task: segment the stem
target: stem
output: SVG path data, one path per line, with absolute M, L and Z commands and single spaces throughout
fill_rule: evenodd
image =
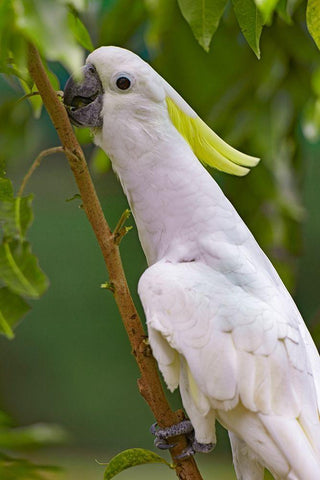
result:
M 122 239 L 132 228 L 132 226 L 129 226 L 125 227 L 124 225 L 127 219 L 130 217 L 131 213 L 130 209 L 126 209 L 122 214 L 113 232 L 113 235 L 115 244 L 119 246 Z
M 54 147 L 44 150 L 37 156 L 24 178 L 22 182 L 17 195 L 20 197 L 22 196 L 27 183 L 35 170 L 40 164 L 43 158 L 50 155 L 57 153 L 63 153 L 65 152 L 63 146 L 58 146 L 60 147 Z
M 85 212 L 92 227 L 98 242 L 109 274 L 110 282 L 114 287 L 114 297 L 118 307 L 135 357 L 141 373 L 141 377 L 138 382 L 140 392 L 145 399 L 153 413 L 159 426 L 166 427 L 177 423 L 183 419 L 182 411 L 175 412 L 171 410 L 162 388 L 155 361 L 152 355 L 150 347 L 145 342 L 146 335 L 129 291 L 122 265 L 118 246 L 114 241 L 114 237 L 105 218 L 90 175 L 87 166 L 83 152 L 74 134 L 65 109 L 51 85 L 43 66 L 39 53 L 33 44 L 28 45 L 28 66 L 29 72 L 36 85 L 61 141 L 80 192 Z M 190 457 L 178 462 L 176 466 L 176 474 L 182 480 L 202 480 L 194 459 Z M 183 435 L 174 440 L 178 443 L 170 452 L 174 460 L 186 446 L 186 440 Z
M 27 94 L 26 94 L 20 98 L 15 102 L 15 105 L 18 105 L 19 104 L 26 99 L 37 95 L 40 95 L 39 92 L 35 91 L 36 92 L 31 92 Z

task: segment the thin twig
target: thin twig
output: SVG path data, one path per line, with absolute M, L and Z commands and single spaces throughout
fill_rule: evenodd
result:
M 60 146 L 58 147 L 53 147 L 42 151 L 36 158 L 32 164 L 28 171 L 24 177 L 20 187 L 17 195 L 20 197 L 22 196 L 27 183 L 35 170 L 40 164 L 43 158 L 56 153 L 65 153 L 64 147 Z
M 81 195 L 84 209 L 98 241 L 109 275 L 109 284 L 113 286 L 115 299 L 135 357 L 141 373 L 141 377 L 138 382 L 140 392 L 143 396 L 151 409 L 160 427 L 167 427 L 184 419 L 181 411 L 173 412 L 170 408 L 162 387 L 157 369 L 156 363 L 152 355 L 150 347 L 145 341 L 146 335 L 128 288 L 119 252 L 119 247 L 115 244 L 113 235 L 105 218 L 90 175 L 88 169 L 83 152 L 74 134 L 65 109 L 51 85 L 42 63 L 39 53 L 33 44 L 29 44 L 28 51 L 28 64 L 29 72 L 36 85 L 59 136 L 75 178 Z M 182 480 L 202 480 L 194 459 L 191 457 L 178 461 L 175 467 L 176 474 Z M 175 440 L 176 446 L 169 450 L 174 460 L 187 445 L 185 436 L 179 436 Z
M 26 99 L 27 99 L 34 96 L 39 95 L 41 94 L 37 91 L 33 91 L 35 92 L 31 92 L 27 94 L 26 94 L 18 99 L 15 103 L 15 105 L 18 105 L 19 104 Z
M 120 243 L 122 239 L 132 228 L 132 226 L 124 226 L 126 220 L 130 217 L 131 213 L 130 209 L 126 209 L 122 214 L 113 232 L 114 242 L 116 245 L 120 245 Z

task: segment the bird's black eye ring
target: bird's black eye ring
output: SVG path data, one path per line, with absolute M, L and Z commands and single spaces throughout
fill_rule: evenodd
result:
M 131 82 L 129 78 L 125 76 L 120 76 L 116 81 L 116 83 L 117 87 L 121 90 L 126 90 L 130 88 L 131 84 Z

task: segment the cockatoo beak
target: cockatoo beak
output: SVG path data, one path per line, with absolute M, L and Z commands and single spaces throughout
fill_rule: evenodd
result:
M 101 82 L 95 67 L 91 64 L 88 64 L 81 68 L 80 74 L 71 76 L 66 83 L 64 91 L 64 103 L 67 109 L 68 114 L 72 124 L 76 126 L 89 127 L 102 127 L 103 121 L 101 116 L 101 112 L 103 103 L 103 90 Z

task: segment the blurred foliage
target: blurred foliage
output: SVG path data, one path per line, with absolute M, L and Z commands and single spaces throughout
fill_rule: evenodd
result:
M 0 474 L 2 480 L 46 480 L 48 472 L 55 472 L 61 470 L 58 468 L 53 466 L 37 465 L 27 460 L 23 459 L 19 459 L 10 457 L 0 452 Z
M 52 425 L 51 426 L 43 424 L 33 425 L 29 427 L 14 427 L 10 418 L 5 413 L 0 410 L 0 449 L 15 451 L 28 448 L 28 449 L 50 444 L 54 444 L 59 443 L 65 439 L 65 433 L 60 427 Z M 38 465 L 28 461 L 0 452 L 0 478 L 3 480 L 44 480 L 46 477 L 45 473 L 59 471 L 57 467 Z
M 0 4 L 0 68 L 4 75 L 0 85 L 0 166 L 2 170 L 0 182 L 0 221 L 2 230 L 0 254 L 0 331 L 10 338 L 20 317 L 33 307 L 13 344 L 0 340 L 0 390 L 3 404 L 13 412 L 21 422 L 30 423 L 42 418 L 62 422 L 72 431 L 78 444 L 102 444 L 111 449 L 124 442 L 150 442 L 146 426 L 151 416 L 136 391 L 137 368 L 131 360 L 120 322 L 112 321 L 117 315 L 111 295 L 99 288 L 106 275 L 97 246 L 77 201 L 65 203 L 77 191 L 67 169 L 58 158 L 48 159 L 30 182 L 30 191 L 36 191 L 35 199 L 30 194 L 20 197 L 16 193 L 33 158 L 44 148 L 58 144 L 56 135 L 26 70 L 26 40 L 35 42 L 45 60 L 52 84 L 57 91 L 69 75 L 66 70 L 76 68 L 83 62 L 83 47 L 88 50 L 101 45 L 115 44 L 133 50 L 152 64 L 218 134 L 239 149 L 262 158 L 262 162 L 248 177 L 240 179 L 212 172 L 292 291 L 298 282 L 298 299 L 302 309 L 310 316 L 319 308 L 317 281 L 320 268 L 316 235 L 320 235 L 318 208 L 320 170 L 318 161 L 320 136 L 320 77 L 319 36 L 319 1 L 309 0 L 307 14 L 308 32 L 306 22 L 306 2 L 301 0 L 213 0 L 209 2 L 160 0 L 59 1 L 49 0 L 3 0 Z M 77 136 L 85 148 L 97 188 L 111 225 L 115 225 L 127 204 L 110 169 L 110 163 L 101 150 L 91 146 L 91 136 L 89 130 L 77 130 Z M 135 292 L 137 280 L 146 265 L 135 234 L 129 233 L 122 245 L 124 262 L 131 288 Z M 32 301 L 45 291 L 46 282 L 27 243 L 30 239 L 42 265 L 49 274 L 52 286 L 40 303 Z M 201 25 L 202 3 L 216 8 L 214 15 L 206 14 Z M 302 233 L 308 258 L 297 272 L 298 258 L 303 252 Z M 29 231 L 33 217 L 31 201 L 35 206 L 35 222 Z M 190 28 L 201 45 L 210 50 L 207 54 L 193 37 Z M 318 323 L 315 316 L 314 333 L 319 335 Z M 4 173 L 6 167 L 13 184 Z M 26 94 L 34 95 L 18 102 Z
M 3 0 L 0 5 L 0 67 L 2 72 L 14 74 L 21 78 L 29 80 L 27 69 L 27 41 L 33 42 L 47 60 L 58 60 L 71 69 L 79 69 L 83 61 L 83 52 L 80 46 L 90 49 L 92 45 L 89 35 L 78 16 L 78 9 L 84 10 L 87 2 L 75 0 L 63 0 L 59 1 L 51 0 L 42 1 L 38 0 Z
M 0 177 L 0 221 L 2 241 L 0 246 L 0 333 L 4 334 L 9 338 L 13 338 L 13 332 L 12 328 L 29 309 L 29 305 L 25 302 L 24 298 L 39 298 L 44 292 L 48 285 L 47 279 L 39 267 L 37 258 L 32 254 L 30 244 L 25 239 L 26 232 L 30 225 L 33 219 L 33 215 L 31 207 L 32 194 L 24 197 L 18 196 L 14 196 L 12 184 L 9 179 Z

